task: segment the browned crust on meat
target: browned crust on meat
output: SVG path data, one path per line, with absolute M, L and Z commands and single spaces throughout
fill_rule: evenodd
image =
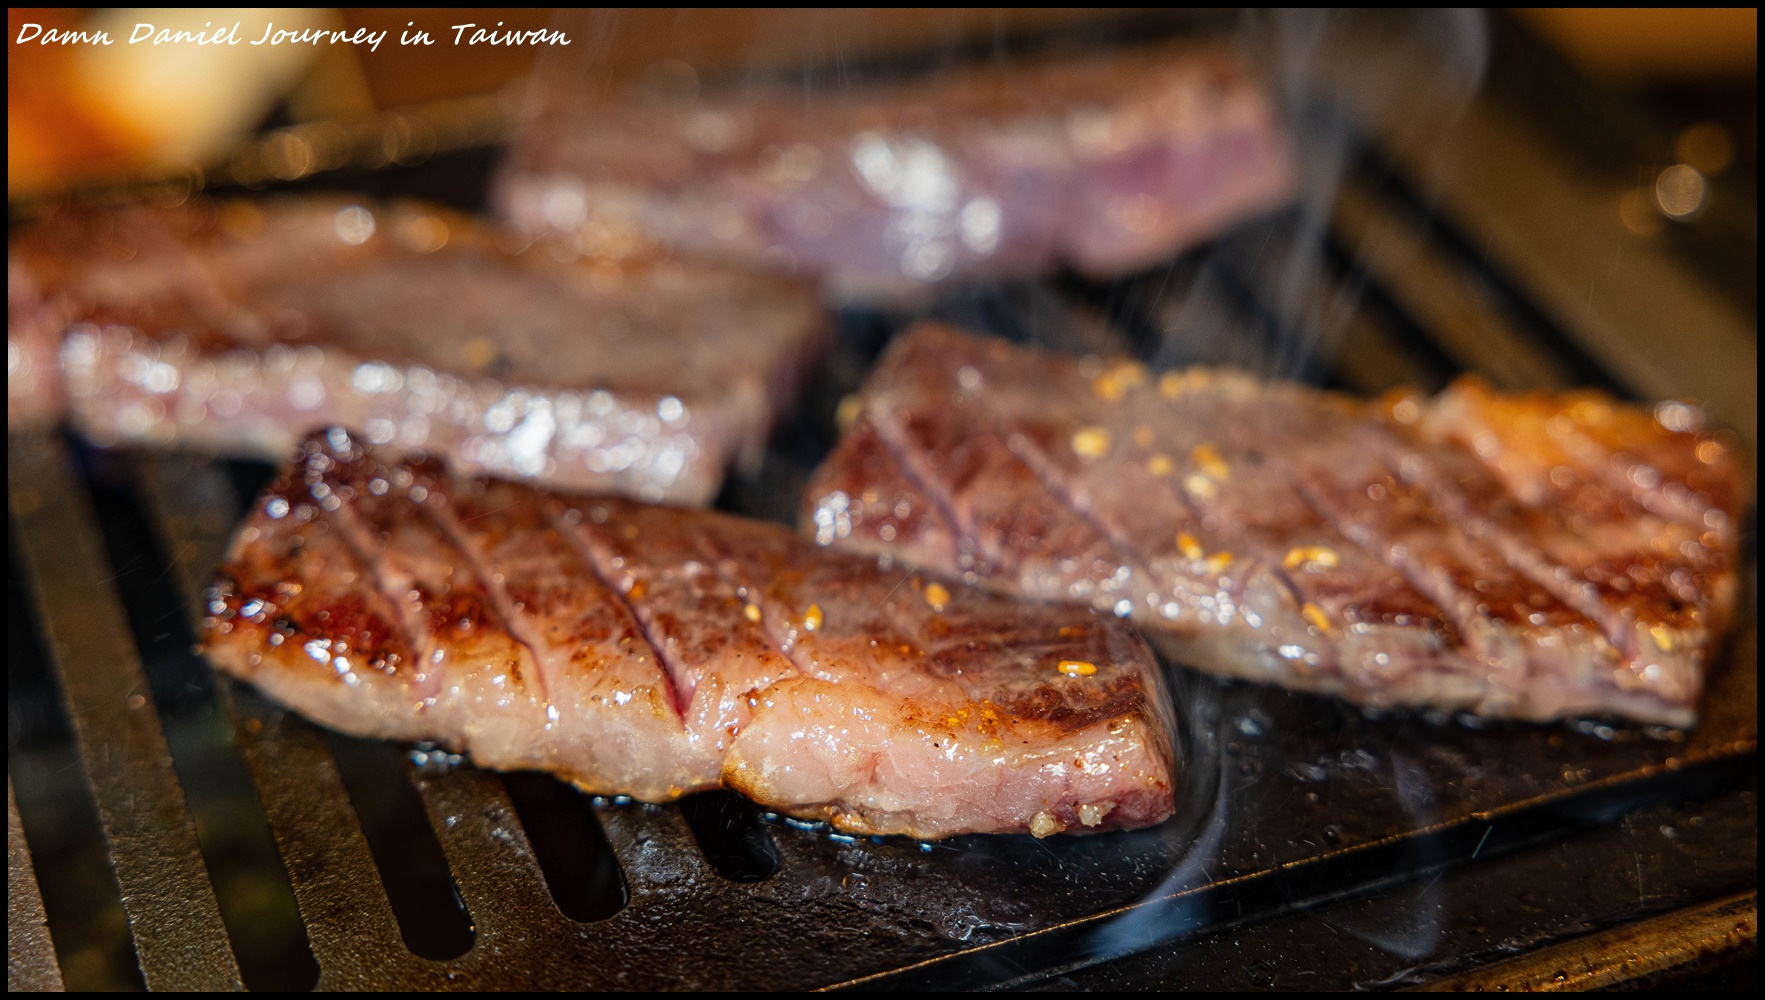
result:
M 468 752 L 483 766 L 547 769 L 596 792 L 664 800 L 725 782 L 790 815 L 839 815 L 842 828 L 938 838 L 963 832 L 1052 832 L 1046 812 L 1077 832 L 1154 823 L 1170 813 L 1175 759 L 1161 673 L 1145 643 L 1119 623 L 1064 608 L 1017 606 L 960 585 L 882 567 L 873 559 L 825 550 L 779 526 L 610 498 L 563 498 L 518 485 L 451 478 L 435 463 L 389 461 L 338 429 L 308 439 L 297 462 L 257 503 L 209 594 L 203 648 L 218 666 L 322 722 L 356 733 L 434 740 Z M 868 729 L 862 737 L 841 735 L 853 721 Z M 795 733 L 806 725 L 826 738 L 806 740 Z

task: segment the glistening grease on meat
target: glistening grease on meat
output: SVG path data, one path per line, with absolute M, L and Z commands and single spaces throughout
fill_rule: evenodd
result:
M 1143 641 L 1114 618 L 1068 607 L 1023 605 L 861 556 L 825 551 L 778 525 L 607 498 L 566 498 L 508 482 L 453 478 L 436 462 L 387 462 L 338 429 L 308 439 L 295 463 L 260 497 L 209 594 L 202 643 L 213 662 L 319 722 L 359 735 L 445 742 L 487 768 L 549 770 L 589 791 L 659 801 L 723 784 L 788 815 L 828 820 L 842 831 L 935 838 L 970 832 L 1081 832 L 1153 825 L 1172 813 L 1174 769 L 1170 711 L 1158 665 Z
M 1687 405 L 1666 403 L 1652 415 L 1592 393 L 1503 398 L 1468 380 L 1434 400 L 1403 396 L 1378 405 L 1219 369 L 1155 374 L 1128 358 L 1065 358 L 928 324 L 904 334 L 870 376 L 858 420 L 809 486 L 804 526 L 823 544 L 883 555 L 1006 593 L 1092 605 L 1138 622 L 1150 637 L 1193 666 L 1378 705 L 1429 705 L 1532 720 L 1607 712 L 1681 726 L 1693 722 L 1705 667 L 1734 598 L 1738 491 L 1732 458 Z
M 628 255 L 617 263 L 580 258 L 565 244 L 537 248 L 438 208 L 313 197 L 62 213 L 27 229 L 9 252 L 9 419 L 52 420 L 65 400 L 74 424 L 97 442 L 189 443 L 279 461 L 307 431 L 333 423 L 350 425 L 381 447 L 442 454 L 460 468 L 683 503 L 708 503 L 732 460 L 757 461 L 775 416 L 790 406 L 804 367 L 819 351 L 825 320 L 812 289 L 788 279 Z

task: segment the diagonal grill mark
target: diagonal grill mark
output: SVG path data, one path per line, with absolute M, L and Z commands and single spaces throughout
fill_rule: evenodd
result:
M 1051 462 L 1031 445 L 1019 450 L 1011 446 L 1011 436 L 995 423 L 988 429 L 1004 443 L 1007 451 L 1036 477 L 1046 492 L 1066 510 L 1118 550 L 1148 581 L 1156 582 L 1158 578 L 1142 560 L 1135 558 L 1135 551 L 1128 539 L 1112 529 L 1104 522 L 1079 505 L 1077 498 L 1061 482 Z
M 540 659 L 540 645 L 527 631 L 515 609 L 504 585 L 497 581 L 496 576 L 484 562 L 466 534 L 465 530 L 444 491 L 430 491 L 430 503 L 417 505 L 421 515 L 437 528 L 463 557 L 463 562 L 481 585 L 508 636 L 527 652 L 533 667 L 533 682 L 542 700 L 550 707 L 552 703 Z
M 645 641 L 655 658 L 659 675 L 668 687 L 669 703 L 684 726 L 687 705 L 675 680 L 675 669 L 682 669 L 678 660 L 667 653 L 664 639 L 650 631 L 651 625 L 629 598 L 603 570 L 597 558 L 596 549 L 589 536 L 594 532 L 591 518 L 583 516 L 573 525 L 562 516 L 565 507 L 561 500 L 541 494 L 546 498 L 545 509 L 548 521 L 561 535 L 571 540 L 589 571 L 614 602 L 631 620 L 635 627 L 633 631 Z
M 1278 559 L 1268 559 L 1262 555 L 1256 555 L 1262 560 L 1264 573 L 1267 578 L 1277 582 L 1284 589 L 1296 612 L 1305 605 L 1306 600 L 1290 572 Z M 1208 524 L 1209 529 L 1225 537 L 1236 548 L 1248 553 L 1258 553 L 1264 548 L 1263 544 L 1255 540 L 1234 520 L 1225 518 L 1224 525 Z M 1199 524 L 1203 522 L 1200 512 L 1173 484 L 1165 487 L 1169 495 L 1188 508 Z M 1250 576 L 1245 578 L 1247 591 Z
M 1358 542 L 1327 512 L 1319 508 L 1300 485 L 1290 463 L 1277 456 L 1271 456 L 1284 481 L 1293 489 L 1296 495 L 1352 548 L 1364 551 L 1366 547 Z M 1265 560 L 1266 571 L 1269 577 L 1280 582 L 1298 609 L 1304 605 L 1305 599 L 1291 571 L 1278 558 Z M 1262 548 L 1234 519 L 1225 519 L 1225 528 L 1209 525 L 1249 551 Z M 1399 576 L 1440 612 L 1439 621 L 1448 622 L 1462 636 L 1463 632 L 1452 618 L 1452 614 L 1422 588 L 1417 586 L 1401 568 L 1395 568 Z M 1165 487 L 1169 494 L 1188 509 L 1198 522 L 1202 521 L 1201 513 L 1190 499 L 1175 485 L 1182 477 L 1172 477 Z M 1386 559 L 1374 553 L 1371 561 L 1385 565 Z
M 1074 499 L 1058 486 L 1058 478 L 1010 447 L 1009 438 L 999 427 L 990 422 L 982 426 L 1005 446 L 1006 452 L 1031 472 L 1053 499 L 1110 544 L 1148 580 L 1157 580 L 1148 568 L 1132 557 L 1133 550 L 1092 516 L 1079 508 Z M 953 501 L 948 498 L 948 492 L 940 486 L 934 490 L 930 478 L 916 475 L 905 457 L 904 448 L 884 433 L 878 423 L 878 436 L 896 459 L 906 477 L 945 509 L 954 527 L 960 532 L 961 526 L 954 513 Z M 971 540 L 977 548 L 979 540 Z
M 390 608 L 389 621 L 398 631 L 414 661 L 423 656 L 427 642 L 422 630 L 407 614 L 403 594 L 395 593 L 383 570 L 383 561 L 377 556 L 383 553 L 383 547 L 375 543 L 375 533 L 365 524 L 356 509 L 354 499 L 339 504 L 335 510 L 329 510 L 302 480 L 291 478 L 296 487 L 288 492 L 304 492 L 307 499 L 319 510 L 319 519 L 336 527 L 335 535 L 362 571 L 361 575 L 373 583 L 372 589 Z
M 1565 579 L 1579 580 L 1581 576 L 1550 557 L 1542 550 L 1509 533 L 1492 520 L 1477 513 L 1475 507 L 1424 454 L 1387 435 L 1382 435 L 1387 442 L 1381 457 L 1399 481 L 1410 482 L 1403 469 L 1407 459 L 1420 459 L 1421 482 L 1416 484 L 1442 505 L 1443 509 L 1465 528 L 1467 534 L 1490 545 L 1509 567 L 1599 626 L 1608 640 L 1628 659 L 1635 655 L 1635 637 L 1596 594 Z
M 1409 560 L 1399 558 L 1391 546 L 1370 545 L 1357 538 L 1354 530 L 1327 505 L 1318 499 L 1313 487 L 1290 463 L 1279 461 L 1274 466 L 1300 499 L 1344 540 L 1375 562 L 1389 567 L 1440 611 L 1442 619 L 1457 632 L 1457 636 L 1441 636 L 1448 641 L 1456 639 L 1456 645 L 1468 648 L 1468 637 L 1473 634 L 1470 625 L 1489 623 L 1489 618 L 1472 618 L 1459 613 L 1456 601 L 1446 601 L 1432 592 L 1434 588 L 1430 578 Z
M 749 595 L 748 600 L 758 606 L 766 599 L 763 590 L 755 582 L 742 577 L 738 578 L 724 572 L 720 565 L 726 558 L 739 566 L 741 560 L 733 558 L 733 553 L 725 553 L 712 543 L 702 531 L 696 531 L 693 536 L 694 546 L 706 560 L 705 564 L 722 580 L 738 591 L 745 589 Z M 809 665 L 798 657 L 795 645 L 788 649 L 771 627 L 772 616 L 765 613 L 763 606 L 758 628 L 761 634 L 779 655 L 790 663 L 799 676 L 810 676 Z
M 1436 619 L 1442 628 L 1427 628 L 1449 648 L 1463 645 L 1467 633 L 1451 610 L 1415 581 L 1404 567 L 1393 563 L 1378 552 L 1369 552 L 1368 547 L 1355 539 L 1334 516 L 1314 502 L 1291 464 L 1279 456 L 1271 456 L 1271 464 L 1294 494 L 1352 549 L 1366 554 L 1373 563 L 1387 566 L 1438 613 Z M 1288 569 L 1282 560 L 1270 559 L 1268 565 L 1270 572 L 1294 594 L 1297 601 L 1303 602 L 1293 571 Z
M 960 552 L 965 542 L 972 548 L 977 542 L 964 528 L 962 521 L 956 514 L 953 499 L 941 485 L 931 478 L 920 474 L 909 460 L 904 445 L 900 442 L 893 440 L 887 429 L 887 423 L 867 416 L 865 421 L 873 430 L 907 481 L 930 499 L 942 515 Z

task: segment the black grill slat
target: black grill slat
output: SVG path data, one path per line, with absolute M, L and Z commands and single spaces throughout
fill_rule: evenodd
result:
M 395 920 L 359 822 L 323 732 L 226 677 L 216 676 L 214 681 L 282 856 L 321 976 L 321 984 L 386 980 L 419 964 L 402 946 Z M 173 578 L 191 608 L 201 608 L 201 584 L 221 562 L 242 504 L 232 485 L 235 468 L 259 469 L 256 463 L 205 463 L 180 452 L 146 457 L 140 469 L 149 514 L 163 538 Z
M 8 992 L 60 991 L 65 988 L 50 936 L 48 924 L 13 792 L 10 777 L 8 783 L 8 923 L 9 965 Z
M 1485 271 L 1464 266 L 1462 256 L 1439 248 L 1437 227 L 1402 201 L 1384 197 L 1358 173 L 1351 173 L 1343 180 L 1334 215 L 1334 231 L 1354 260 L 1377 278 L 1387 296 L 1412 317 L 1417 329 L 1434 342 L 1462 368 L 1476 371 L 1499 389 L 1510 392 L 1565 388 L 1571 385 L 1610 381 L 1583 356 L 1564 361 L 1561 351 L 1548 350 L 1534 328 L 1513 317 L 1506 294 L 1494 287 Z
M 135 482 L 141 454 L 116 450 L 100 461 L 82 460 L 108 560 L 117 571 L 114 580 L 146 672 L 172 760 L 191 809 L 203 855 L 247 989 L 309 988 L 318 975 L 280 858 L 233 737 L 233 728 L 221 706 L 214 672 L 196 651 L 192 626 L 198 616 L 184 588 L 171 584 L 174 570 L 161 551 Z M 211 515 L 211 525 L 221 527 L 226 519 Z
M 74 481 L 59 441 L 48 435 L 8 435 L 9 499 L 26 570 L 31 574 L 41 618 L 106 836 L 146 983 L 152 989 L 240 989 L 242 984 L 211 885 L 201 863 L 197 838 L 116 593 L 85 493 Z
M 264 699 L 250 688 L 224 681 L 240 745 L 283 859 L 321 976 L 318 987 L 394 982 L 422 965 L 404 946 L 379 873 L 324 732 Z

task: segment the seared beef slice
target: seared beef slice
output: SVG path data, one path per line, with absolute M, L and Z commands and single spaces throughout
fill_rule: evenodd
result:
M 1715 637 L 1733 602 L 1737 492 L 1732 458 L 1682 404 L 1663 404 L 1660 419 L 1593 394 L 1506 398 L 1465 381 L 1435 401 L 1407 398 L 1376 407 L 1345 397 L 1215 369 L 1155 374 L 1129 359 L 1068 358 L 922 324 L 895 343 L 866 384 L 860 418 L 809 486 L 804 526 L 822 544 L 882 555 L 1005 593 L 1088 604 L 1138 622 L 1151 638 L 1195 666 L 1377 705 L 1416 704 L 1531 719 L 1611 712 L 1676 725 L 1690 725 Z
M 653 93 L 612 91 L 563 51 L 535 72 L 527 110 L 492 196 L 501 214 L 532 232 L 564 232 L 595 245 L 640 237 L 714 259 L 814 275 L 846 293 L 890 295 L 950 278 L 1036 275 L 1065 262 L 1095 276 L 1116 275 L 1153 265 L 1293 197 L 1295 171 L 1288 137 L 1272 96 L 1240 57 L 1221 45 L 1167 44 L 1076 59 L 1030 59 L 947 68 L 929 76 L 874 83 L 855 79 L 804 101 L 802 85 L 753 85 L 677 101 L 658 101 Z
M 450 477 L 439 464 L 388 462 L 337 430 L 307 440 L 298 460 L 260 498 L 209 595 L 202 642 L 213 662 L 315 720 L 358 735 L 442 741 L 489 767 L 550 770 L 592 792 L 661 800 L 723 784 L 785 814 L 826 819 L 846 831 L 938 837 L 970 832 L 1076 832 L 1150 825 L 1172 813 L 1174 772 L 1171 713 L 1158 665 L 1141 638 L 1113 617 L 1068 607 L 1020 604 L 862 556 L 825 550 L 777 525 L 608 498 L 565 498 L 512 483 Z
M 712 499 L 731 460 L 757 460 L 775 416 L 789 406 L 803 368 L 819 350 L 825 321 L 811 288 L 788 280 L 658 259 L 578 260 L 568 244 L 523 248 L 503 234 L 438 209 L 405 205 L 384 208 L 332 196 L 62 214 L 27 229 L 9 253 L 9 416 L 26 421 L 54 415 L 64 385 L 73 422 L 94 440 L 192 444 L 279 460 L 311 429 L 336 424 L 352 427 L 379 447 L 443 455 L 462 470 L 541 479 L 561 486 L 697 504 Z

